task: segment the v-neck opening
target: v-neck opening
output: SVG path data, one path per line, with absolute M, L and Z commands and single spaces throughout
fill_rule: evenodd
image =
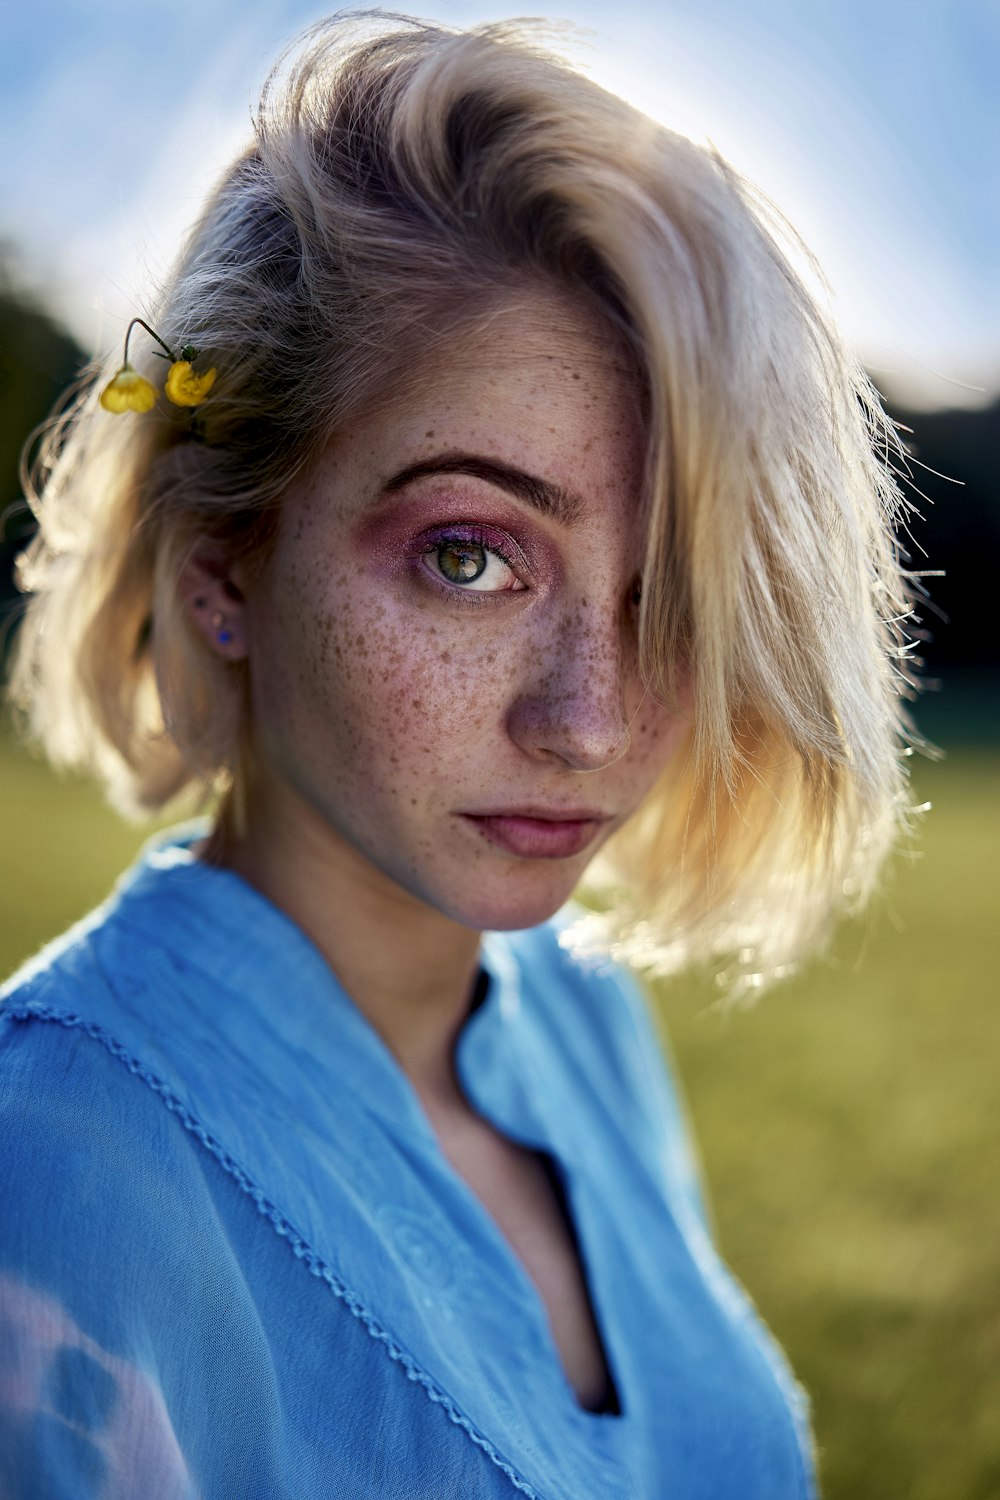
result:
M 570 1200 L 564 1169 L 552 1152 L 538 1152 L 549 1177 L 578 1263 L 585 1295 L 607 1379 L 600 1406 L 588 1407 L 580 1401 L 567 1375 L 567 1383 L 576 1398 L 576 1403 L 582 1416 L 593 1418 L 622 1420 L 625 1415 L 621 1400 L 620 1385 L 611 1356 L 600 1310 L 594 1293 L 591 1270 L 584 1248 L 576 1215 Z
M 528 1146 L 499 1130 L 494 1121 L 481 1116 L 513 1145 L 532 1151 L 540 1159 L 555 1190 L 560 1211 L 571 1242 L 604 1367 L 608 1377 L 605 1395 L 599 1407 L 588 1407 L 582 1403 L 565 1366 L 545 1301 L 526 1264 L 490 1209 L 448 1156 L 429 1120 L 428 1127 L 445 1170 L 452 1176 L 459 1191 L 467 1195 L 493 1238 L 523 1303 L 528 1304 L 542 1334 L 546 1360 L 576 1417 L 585 1423 L 616 1427 L 625 1421 L 627 1414 L 621 1400 L 621 1384 L 611 1355 L 599 1301 L 595 1294 L 585 1242 L 572 1206 L 565 1168 L 551 1150 Z
M 474 1201 L 502 1247 L 506 1262 L 515 1274 L 522 1290 L 531 1300 L 538 1321 L 545 1331 L 548 1358 L 553 1365 L 576 1415 L 585 1422 L 616 1425 L 625 1419 L 620 1382 L 611 1356 L 603 1317 L 593 1283 L 592 1268 L 569 1185 L 569 1168 L 557 1154 L 550 1141 L 535 1139 L 541 1132 L 531 1132 L 521 1137 L 470 1094 L 460 1068 L 458 1081 L 469 1108 L 507 1143 L 534 1154 L 545 1169 L 575 1260 L 600 1355 L 608 1379 L 600 1406 L 588 1407 L 580 1399 L 563 1361 L 545 1300 L 520 1254 L 482 1198 L 450 1160 L 428 1117 L 427 1123 L 445 1167 Z M 456 1063 L 467 1030 L 481 1015 L 485 1023 L 488 1007 L 500 1005 L 500 996 L 489 993 L 499 985 L 497 975 L 488 967 L 484 954 L 469 1010 L 456 1044 Z M 495 937 L 491 942 L 490 957 L 497 968 Z M 499 980 L 510 985 L 510 973 Z

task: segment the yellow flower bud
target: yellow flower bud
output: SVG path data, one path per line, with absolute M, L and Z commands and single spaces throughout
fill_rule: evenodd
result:
M 165 384 L 165 394 L 173 404 L 183 407 L 195 407 L 201 404 L 215 383 L 217 371 L 214 367 L 199 376 L 194 372 L 191 362 L 186 360 L 177 360 L 171 364 Z
M 106 411 L 118 414 L 128 411 L 147 412 L 155 405 L 156 392 L 152 384 L 128 365 L 124 365 L 100 394 L 100 404 Z

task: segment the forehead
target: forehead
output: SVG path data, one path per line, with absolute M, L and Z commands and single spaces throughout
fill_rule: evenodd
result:
M 566 298 L 533 295 L 516 304 L 503 306 L 484 316 L 430 360 L 421 373 L 421 395 L 430 390 L 454 407 L 486 402 L 499 419 L 507 402 L 541 408 L 561 402 L 594 416 L 613 418 L 633 403 L 637 381 L 621 336 L 589 307 Z
M 337 433 L 328 456 L 339 467 L 363 469 L 386 485 L 396 473 L 449 454 L 464 453 L 505 463 L 581 499 L 585 510 L 627 493 L 636 501 L 645 453 L 638 382 L 619 335 L 590 310 L 557 298 L 534 297 L 486 316 L 469 332 L 411 372 L 401 388 L 377 412 Z

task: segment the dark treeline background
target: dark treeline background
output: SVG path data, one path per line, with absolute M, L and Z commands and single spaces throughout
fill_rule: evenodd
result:
M 911 479 L 903 485 L 916 510 L 904 541 L 911 569 L 943 570 L 944 576 L 927 579 L 930 600 L 920 607 L 920 629 L 930 636 L 920 647 L 929 688 L 919 711 L 920 726 L 933 738 L 981 738 L 995 729 L 1000 698 L 1000 652 L 994 605 L 996 563 L 1000 547 L 1000 396 L 987 408 L 910 412 L 887 391 L 882 392 L 911 452 Z M 21 603 L 13 581 L 13 560 L 33 532 L 33 519 L 23 502 L 18 459 L 27 437 L 87 362 L 83 350 L 40 303 L 24 294 L 0 258 L 0 513 L 4 517 L 0 547 L 0 642 L 8 645 Z
M 4 662 L 22 601 L 13 579 L 14 560 L 34 532 L 33 518 L 24 500 L 19 470 L 22 451 L 33 430 L 48 417 L 58 399 L 87 363 L 83 351 L 71 335 L 52 316 L 45 307 L 20 288 L 0 250 L 0 668 Z

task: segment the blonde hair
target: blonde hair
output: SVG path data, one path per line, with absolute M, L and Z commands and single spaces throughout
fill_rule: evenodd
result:
M 189 787 L 231 786 L 245 726 L 245 673 L 209 653 L 183 618 L 177 575 L 196 536 L 210 531 L 239 553 L 264 557 L 281 494 L 334 431 L 398 392 L 407 375 L 528 282 L 595 305 L 627 342 L 641 377 L 648 415 L 647 551 L 640 619 L 640 666 L 650 691 L 670 697 L 681 662 L 693 669 L 695 705 L 692 749 L 610 846 L 601 867 L 620 897 L 601 930 L 626 956 L 663 967 L 725 955 L 744 974 L 769 975 L 816 944 L 836 912 L 865 898 L 906 815 L 903 699 L 912 693 L 904 626 L 911 600 L 892 535 L 901 501 L 891 470 L 900 446 L 875 394 L 784 252 L 779 219 L 720 158 L 656 124 L 539 48 L 523 23 L 463 31 L 374 15 L 325 21 L 265 87 L 252 145 L 227 171 L 199 219 L 151 320 L 170 345 L 195 344 L 221 373 L 196 433 L 157 415 L 115 420 L 97 410 L 96 391 L 115 366 L 94 374 L 44 452 L 35 494 L 41 533 L 20 563 L 22 587 L 31 591 L 11 691 L 54 762 L 96 770 L 120 805 L 155 810 Z

